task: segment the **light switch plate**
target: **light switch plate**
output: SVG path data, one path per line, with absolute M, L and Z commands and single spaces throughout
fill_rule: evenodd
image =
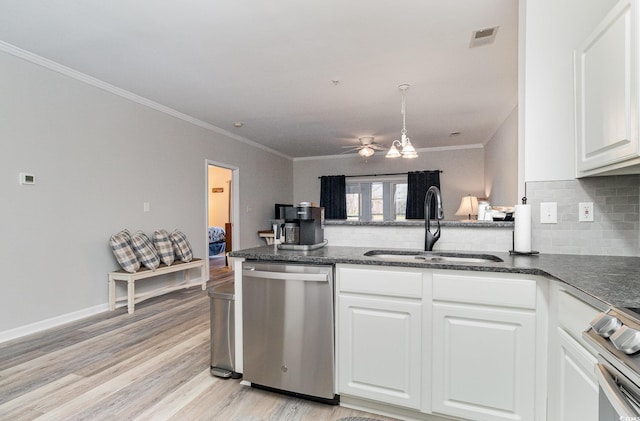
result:
M 35 176 L 34 174 L 26 173 L 21 173 L 23 172 L 19 173 L 19 183 L 23 185 L 34 185 L 35 183 Z
M 580 222 L 594 222 L 594 207 L 593 202 L 580 202 L 578 205 L 578 214 Z
M 557 202 L 542 202 L 540 205 L 540 223 L 545 224 L 553 224 L 557 223 Z

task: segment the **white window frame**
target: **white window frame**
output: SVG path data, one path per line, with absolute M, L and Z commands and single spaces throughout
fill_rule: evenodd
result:
M 393 196 L 394 192 L 394 186 L 398 184 L 407 184 L 407 175 L 402 175 L 398 176 L 387 176 L 355 177 L 346 179 L 347 193 L 349 195 L 349 186 L 358 185 L 360 188 L 360 213 L 357 220 L 367 222 L 372 221 L 371 206 L 371 185 L 374 183 L 383 183 L 383 221 L 395 221 L 403 219 L 395 219 L 395 204 Z

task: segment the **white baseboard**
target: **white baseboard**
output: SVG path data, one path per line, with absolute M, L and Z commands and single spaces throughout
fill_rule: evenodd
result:
M 12 329 L 0 332 L 0 343 L 4 342 L 38 332 L 87 317 L 103 312 L 108 311 L 108 304 L 107 303 L 69 313 L 33 323 Z
M 1 343 L 35 333 L 67 323 L 97 314 L 102 312 L 109 311 L 109 305 L 107 303 L 80 310 L 33 323 L 31 324 L 0 332 L 0 343 Z M 202 285 L 201 277 L 195 277 L 190 280 L 189 284 L 181 286 L 180 288 L 189 288 Z M 124 302 L 120 301 L 116 303 L 116 308 L 122 307 L 127 305 L 126 301 Z M 160 295 L 170 291 L 166 290 L 155 295 Z M 151 296 L 146 297 L 151 299 Z

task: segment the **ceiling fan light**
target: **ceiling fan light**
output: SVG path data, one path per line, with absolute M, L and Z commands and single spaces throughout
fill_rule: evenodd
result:
M 362 148 L 361 148 L 358 153 L 361 156 L 367 158 L 373 155 L 374 155 L 375 151 L 374 152 L 373 148 L 367 146 Z
M 394 141 L 394 142 L 390 148 L 385 156 L 387 158 L 397 158 L 401 156 L 401 155 L 397 148 L 395 144 L 396 141 Z

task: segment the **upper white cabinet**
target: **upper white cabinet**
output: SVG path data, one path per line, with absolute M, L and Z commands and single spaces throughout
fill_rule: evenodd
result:
M 575 112 L 576 126 L 577 176 L 640 173 L 639 112 L 638 102 L 639 56 L 638 50 L 640 46 L 638 32 L 640 22 L 637 0 L 623 0 L 618 2 L 587 38 L 575 51 Z

